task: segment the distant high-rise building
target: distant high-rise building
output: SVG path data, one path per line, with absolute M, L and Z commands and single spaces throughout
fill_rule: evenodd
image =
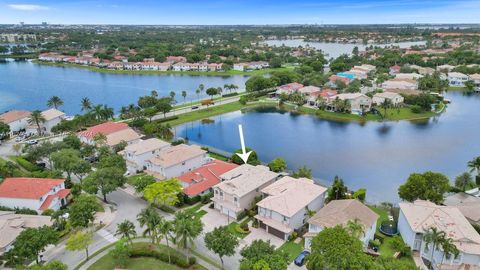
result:
M 42 25 L 45 26 L 49 23 L 46 22 L 42 22 Z
M 20 26 L 24 26 L 25 23 L 22 21 L 23 22 L 19 22 Z

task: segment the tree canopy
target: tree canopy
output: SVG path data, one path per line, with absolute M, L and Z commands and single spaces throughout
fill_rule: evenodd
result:
M 418 199 L 427 200 L 431 201 L 437 204 L 441 204 L 443 201 L 443 195 L 448 191 L 450 187 L 449 180 L 444 174 L 428 171 L 422 174 L 418 173 L 411 174 L 405 183 L 399 187 L 398 192 L 400 198 L 407 201 L 412 202 Z

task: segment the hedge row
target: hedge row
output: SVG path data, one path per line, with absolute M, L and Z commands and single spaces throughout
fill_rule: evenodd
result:
M 35 171 L 39 171 L 40 169 L 39 167 L 25 159 L 25 158 L 19 156 L 14 158 L 17 163 L 22 167 L 27 170 L 31 172 Z
M 130 251 L 130 257 L 149 257 L 157 259 L 167 263 L 169 262 L 169 257 L 167 252 L 162 252 L 154 249 L 155 247 L 149 244 L 148 248 L 132 248 Z M 196 263 L 195 257 L 189 258 L 175 250 L 171 250 L 170 253 L 171 264 L 177 265 L 182 268 L 187 268 L 191 266 Z

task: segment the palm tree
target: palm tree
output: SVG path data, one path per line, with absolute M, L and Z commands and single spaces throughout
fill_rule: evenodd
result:
M 456 258 L 459 254 L 459 251 L 451 238 L 448 238 L 443 241 L 440 244 L 443 251 L 442 259 L 440 265 L 442 265 L 445 257 L 448 257 L 452 255 Z
M 124 220 L 124 221 L 120 223 L 117 225 L 117 229 L 115 235 L 119 235 L 123 238 L 127 238 L 127 242 L 133 243 L 132 242 L 131 238 L 135 236 L 136 236 L 135 226 L 132 222 L 128 220 Z
M 47 106 L 50 107 L 54 107 L 56 110 L 60 105 L 61 107 L 64 103 L 62 99 L 57 96 L 52 96 L 47 102 Z
M 455 180 L 455 186 L 463 191 L 465 191 L 467 187 L 473 184 L 472 177 L 470 173 L 468 172 L 464 172 L 456 177 Z
M 175 103 L 175 99 L 176 93 L 173 91 L 172 90 L 169 94 L 169 95 L 171 99 L 171 103 L 174 104 Z
M 169 246 L 169 239 L 172 239 L 172 234 L 174 227 L 173 228 L 173 223 L 164 219 L 163 218 L 159 225 L 158 223 L 157 229 L 158 233 L 158 240 L 160 243 L 161 239 L 165 239 L 168 248 L 167 249 L 169 261 L 170 264 L 171 262 L 171 260 Z
M 201 93 L 200 89 L 196 89 L 196 91 L 195 91 L 197 95 L 199 102 L 200 100 L 200 91 Z
M 41 127 L 40 125 L 46 121 L 41 111 L 37 110 L 36 110 L 32 112 L 28 120 L 28 123 L 32 125 L 35 124 L 37 127 L 38 134 L 41 135 Z
M 158 96 L 158 92 L 156 90 L 152 90 L 151 92 L 151 96 L 155 98 L 159 97 Z
M 88 111 L 92 109 L 92 104 L 89 98 L 88 97 L 84 97 L 83 99 L 82 97 L 81 104 L 81 111 Z
M 181 94 L 184 100 L 184 105 L 186 102 L 187 92 L 186 91 L 182 91 Z
M 201 94 L 205 89 L 205 88 L 204 84 L 200 84 L 198 88 L 200 91 Z
M 108 105 L 103 105 L 102 109 L 103 111 L 102 115 L 103 115 L 104 120 L 107 120 L 111 118 L 113 119 L 114 115 L 114 109 L 110 107 L 106 106 Z
M 476 172 L 477 174 L 477 176 L 480 172 L 480 156 L 479 156 L 468 162 L 468 166 L 470 169 L 470 171 L 471 173 Z
M 103 117 L 103 109 L 102 105 L 98 104 L 100 105 L 95 105 L 92 109 L 91 111 L 93 115 L 96 118 L 94 119 L 101 120 Z
M 231 89 L 232 84 L 225 84 L 224 87 L 225 90 L 226 88 L 229 92 L 230 93 L 232 89 L 232 87 Z
M 364 234 L 364 227 L 363 225 L 358 218 L 354 218 L 356 219 L 350 220 L 348 221 L 347 225 L 347 229 L 353 237 L 358 238 Z
M 203 229 L 203 225 L 201 221 L 193 216 L 192 212 L 187 210 L 188 211 L 180 211 L 176 213 L 175 218 L 173 222 L 176 242 L 179 247 L 184 249 L 188 251 L 189 244 L 193 246 L 194 244 L 194 239 L 199 236 Z
M 392 103 L 390 99 L 385 98 L 383 102 L 379 105 L 383 108 L 384 112 L 383 117 L 381 118 L 385 119 L 387 116 L 387 109 L 389 109 L 392 105 Z
M 238 86 L 234 84 L 230 84 L 230 90 L 237 90 L 239 87 Z
M 161 217 L 153 206 L 148 206 L 148 207 L 142 210 L 137 216 L 137 220 L 142 228 L 146 225 L 146 228 L 143 233 L 144 236 L 148 234 L 151 238 L 152 239 L 152 243 L 155 243 L 157 239 L 157 226 L 161 223 L 163 218 Z
M 440 231 L 435 227 L 430 227 L 430 228 L 426 230 L 423 236 L 423 238 L 426 243 L 426 245 L 428 245 L 432 244 L 432 250 L 430 260 L 430 269 L 433 269 L 433 262 L 434 252 L 437 248 L 437 245 L 440 244 L 445 241 L 446 237 L 446 233 L 442 231 Z

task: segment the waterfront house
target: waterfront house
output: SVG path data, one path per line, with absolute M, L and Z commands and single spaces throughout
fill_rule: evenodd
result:
M 372 104 L 372 99 L 369 97 L 363 94 L 359 93 L 346 93 L 342 94 L 339 94 L 334 96 L 330 99 L 328 104 L 331 108 L 331 109 L 335 111 L 335 104 L 334 99 L 346 100 L 349 102 L 350 106 L 350 110 L 352 114 L 362 114 L 366 112 L 370 111 Z
M 287 94 L 287 95 L 292 94 L 300 89 L 304 87 L 304 85 L 296 82 L 292 82 L 294 83 L 285 84 L 285 85 L 278 86 L 276 91 L 276 95 Z
M 22 130 L 25 130 L 28 125 L 28 121 L 31 114 L 32 113 L 28 111 L 18 110 L 12 110 L 5 113 L 1 114 L 0 115 L 0 121 L 6 124 L 10 127 L 10 132 L 13 134 L 18 132 Z
M 257 203 L 258 213 L 255 217 L 259 223 L 259 227 L 266 230 L 269 233 L 285 240 L 295 231 L 301 229 L 306 223 L 309 217 L 309 211 L 318 211 L 323 207 L 325 198 L 326 188 L 316 184 L 311 179 L 303 178 L 296 179 L 289 176 L 286 176 L 266 187 L 261 190 L 263 199 Z
M 447 206 L 440 206 L 427 201 L 418 200 L 413 203 L 399 203 L 400 211 L 398 223 L 398 229 L 404 241 L 413 251 L 417 251 L 420 257 L 430 262 L 433 251 L 433 261 L 431 262 L 434 270 L 445 269 L 477 269 L 480 264 L 480 236 L 457 207 Z M 444 232 L 448 238 L 452 239 L 459 252 L 457 257 L 444 253 L 440 246 L 433 250 L 432 244 L 427 244 L 424 239 L 424 235 L 427 230 L 433 227 Z
M 131 173 L 135 173 L 146 169 L 146 161 L 158 155 L 161 150 L 170 147 L 171 144 L 156 138 L 151 138 L 146 140 L 141 140 L 135 143 L 126 146 L 124 150 L 118 153 L 123 156 L 126 161 L 127 166 L 127 170 Z
M 446 197 L 443 203 L 444 205 L 457 207 L 460 211 L 467 219 L 471 224 L 475 224 L 480 225 L 480 198 L 463 192 L 459 192 L 461 193 L 456 193 Z
M 334 96 L 338 94 L 339 93 L 335 90 L 329 89 L 330 88 L 326 88 L 318 92 L 314 92 L 310 93 L 308 98 L 307 101 L 311 106 L 318 106 L 318 98 L 321 97 L 327 102 Z
M 472 74 L 470 75 L 469 75 L 471 80 L 473 80 L 475 85 L 475 89 L 476 91 L 480 91 L 480 74 Z
M 305 249 L 309 249 L 313 237 L 326 228 L 331 228 L 339 225 L 345 227 L 349 221 L 357 220 L 362 225 L 363 229 L 360 239 L 365 247 L 368 245 L 369 241 L 374 239 L 374 237 L 377 225 L 378 215 L 368 207 L 356 199 L 347 199 L 345 200 L 334 200 L 327 204 L 312 217 L 308 221 L 309 226 L 308 231 L 305 235 Z
M 51 133 L 51 129 L 58 124 L 63 120 L 66 118 L 65 113 L 62 112 L 56 109 L 52 108 L 42 112 L 41 114 L 45 120 L 44 122 L 40 123 L 40 127 L 42 135 L 43 134 L 49 134 Z M 27 134 L 37 134 L 38 132 L 38 126 L 34 123 L 27 126 L 26 131 Z
M 225 173 L 238 167 L 240 165 L 219 160 L 213 160 L 197 168 L 178 177 L 182 185 L 184 194 L 190 197 L 200 196 L 212 192 L 212 187 L 220 182 L 220 175 Z
M 434 73 L 435 71 L 435 69 L 427 67 L 423 67 L 416 65 L 409 65 L 408 67 L 417 71 L 419 74 L 424 75 L 430 75 Z
M 161 149 L 159 153 L 155 156 L 146 161 L 146 172 L 160 180 L 179 176 L 197 168 L 208 162 L 207 152 L 196 145 L 191 145 L 182 144 L 174 146 Z
M 13 248 L 13 243 L 20 233 L 26 229 L 31 228 L 38 228 L 44 226 L 52 226 L 53 222 L 50 216 L 16 214 L 12 211 L 0 211 L 0 255 L 2 255 Z
M 383 92 L 381 93 L 377 93 L 373 96 L 372 100 L 373 104 L 378 105 L 382 104 L 385 100 L 390 100 L 390 101 L 393 106 L 397 106 L 403 103 L 404 101 L 404 97 L 397 93 L 391 92 Z
M 449 72 L 447 76 L 448 81 L 450 86 L 457 87 L 464 87 L 466 82 L 470 79 L 468 75 L 458 72 Z
M 343 81 L 347 86 L 350 82 L 350 79 L 346 77 L 342 76 L 335 75 L 331 75 L 329 78 L 329 82 L 326 84 L 330 87 L 336 88 L 337 87 L 336 83 L 338 82 L 336 81 Z
M 66 205 L 70 194 L 70 189 L 65 189 L 64 180 L 60 179 L 32 178 L 28 178 L 6 178 L 0 185 L 0 206 L 5 206 L 11 208 L 27 208 L 41 213 L 48 209 L 57 210 Z
M 214 193 L 212 200 L 214 204 L 214 208 L 223 214 L 235 219 L 242 212 L 252 207 L 252 204 L 257 196 L 261 195 L 261 190 L 276 181 L 281 176 L 278 174 L 270 171 L 268 167 L 261 165 L 254 166 L 249 164 L 244 164 L 219 176 L 222 182 L 213 187 Z
M 112 147 L 124 141 L 129 145 L 137 142 L 140 140 L 141 136 L 132 129 L 126 123 L 110 122 L 106 122 L 101 124 L 93 126 L 84 131 L 79 132 L 78 136 L 81 142 L 92 145 L 96 144 L 94 140 L 94 137 L 99 134 L 104 134 L 107 140 L 106 144 Z

